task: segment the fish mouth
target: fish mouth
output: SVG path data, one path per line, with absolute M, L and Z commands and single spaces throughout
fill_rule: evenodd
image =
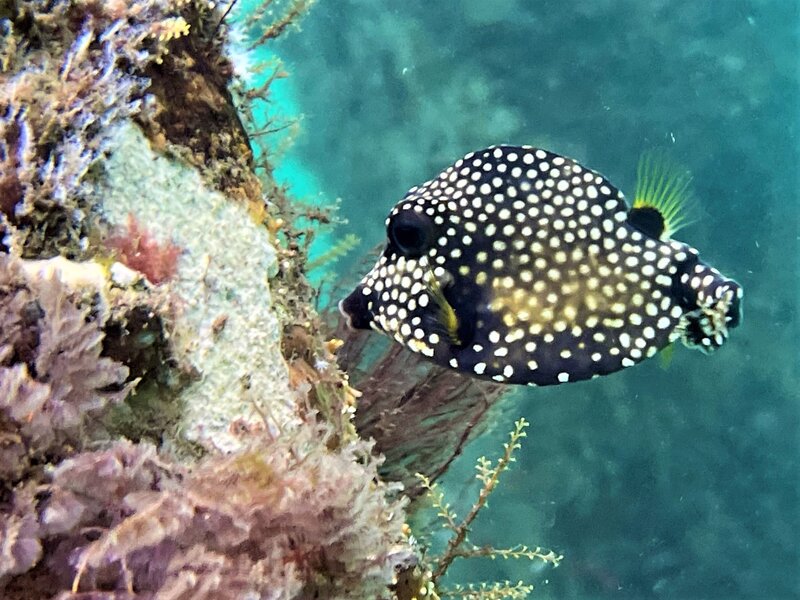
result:
M 367 307 L 368 301 L 368 296 L 363 295 L 363 286 L 358 286 L 352 293 L 345 298 L 339 301 L 338 306 L 339 311 L 345 319 L 349 329 L 370 329 L 370 324 L 372 320 L 372 316 Z
M 338 302 L 338 309 L 340 313 L 345 320 L 346 326 L 350 329 L 354 329 L 350 315 L 345 311 L 344 306 L 344 298 Z

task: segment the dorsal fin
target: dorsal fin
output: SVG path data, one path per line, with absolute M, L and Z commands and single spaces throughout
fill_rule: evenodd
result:
M 637 184 L 632 208 L 629 212 L 629 222 L 648 236 L 664 240 L 671 238 L 676 231 L 694 221 L 694 210 L 695 202 L 691 186 L 692 177 L 690 172 L 672 160 L 662 150 L 646 151 L 640 158 L 637 169 Z

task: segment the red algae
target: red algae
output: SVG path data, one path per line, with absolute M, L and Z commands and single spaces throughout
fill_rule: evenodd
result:
M 110 250 L 114 251 L 121 262 L 130 268 L 142 273 L 149 281 L 155 284 L 161 284 L 173 278 L 177 272 L 177 263 L 183 249 L 175 244 L 171 240 L 163 243 L 159 242 L 150 232 L 141 225 L 133 214 L 129 214 L 126 227 L 120 227 L 115 230 L 114 234 L 105 241 L 105 246 Z

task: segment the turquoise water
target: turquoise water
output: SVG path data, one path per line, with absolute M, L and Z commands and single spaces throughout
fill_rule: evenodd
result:
M 703 217 L 676 237 L 697 247 L 706 260 L 745 286 L 744 322 L 724 348 L 709 357 L 679 347 L 668 367 L 655 360 L 597 381 L 521 391 L 491 433 L 476 442 L 456 464 L 445 482 L 453 497 L 470 497 L 475 456 L 497 453 L 515 417 L 523 415 L 533 423 L 518 462 L 471 533 L 474 543 L 546 545 L 566 555 L 556 571 L 521 562 L 457 562 L 450 571 L 449 582 L 521 579 L 537 584 L 537 598 L 800 598 L 800 507 L 798 455 L 800 448 L 798 286 L 798 164 L 800 5 L 796 0 L 660 1 L 629 0 L 396 2 L 321 0 L 303 23 L 303 31 L 279 42 L 275 48 L 292 74 L 291 100 L 305 117 L 284 176 L 314 200 L 342 198 L 341 215 L 350 221 L 338 233 L 357 232 L 363 247 L 338 263 L 341 274 L 357 269 L 366 250 L 383 240 L 385 214 L 408 188 L 431 177 L 465 153 L 495 143 L 534 144 L 570 156 L 603 173 L 630 195 L 633 191 L 636 163 L 641 151 L 660 146 L 692 170 Z

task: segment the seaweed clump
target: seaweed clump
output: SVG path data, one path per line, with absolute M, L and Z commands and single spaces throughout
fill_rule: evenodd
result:
M 421 473 L 435 481 L 444 474 L 452 462 L 462 451 L 468 442 L 486 430 L 501 405 L 499 401 L 508 393 L 509 388 L 500 384 L 478 380 L 432 364 L 404 348 L 370 332 L 349 329 L 342 319 L 338 319 L 334 335 L 343 342 L 337 354 L 339 365 L 348 372 L 360 394 L 353 421 L 360 436 L 376 440 L 376 450 L 386 457 L 381 473 L 388 480 L 401 482 L 410 498 L 418 496 L 424 491 L 417 474 Z
M 133 388 L 126 365 L 103 355 L 104 329 L 111 314 L 106 270 L 94 263 L 76 263 L 60 258 L 36 262 L 0 254 L 0 484 L 0 590 L 5 598 L 122 598 L 240 598 L 247 594 L 261 598 L 378 598 L 385 592 L 399 565 L 415 560 L 404 540 L 404 500 L 396 497 L 397 489 L 380 481 L 371 443 L 337 439 L 331 426 L 318 423 L 314 413 L 300 426 L 273 434 L 266 419 L 261 428 L 241 429 L 242 448 L 230 454 L 213 453 L 190 465 L 149 443 L 107 439 L 103 417 Z
M 0 439 L 0 479 L 8 487 L 38 464 L 69 456 L 97 426 L 97 418 L 109 407 L 122 401 L 130 389 L 128 368 L 119 362 L 102 355 L 103 329 L 109 317 L 109 306 L 101 291 L 104 281 L 102 272 L 90 265 L 65 261 L 27 261 L 0 254 Z
M 163 0 L 140 1 L 132 11 L 128 3 L 91 0 L 80 2 L 45 2 L 38 0 L 18 0 L 7 3 L 0 25 L 0 145 L 0 207 L 6 238 L 4 244 L 27 257 L 62 255 L 73 257 L 86 256 L 90 222 L 86 217 L 92 207 L 82 186 L 92 167 L 107 149 L 108 127 L 118 121 L 152 112 L 154 107 L 147 93 L 149 82 L 144 73 L 147 66 L 163 57 L 171 40 L 186 34 L 186 22 L 177 12 L 182 2 Z
M 392 563 L 385 553 L 402 527 L 402 510 L 371 488 L 376 465 L 365 443 L 353 445 L 338 455 L 326 450 L 326 428 L 314 426 L 281 437 L 256 436 L 251 447 L 234 455 L 208 457 L 190 470 L 159 455 L 152 445 L 115 442 L 108 449 L 83 453 L 58 465 L 49 475 L 37 494 L 17 494 L 14 536 L 15 545 L 1 563 L 6 568 L 8 555 L 23 555 L 43 543 L 54 549 L 30 576 L 13 579 L 6 589 L 7 597 L 24 597 L 33 590 L 43 597 L 78 598 L 90 593 L 102 598 L 291 598 L 378 597 L 391 577 Z

